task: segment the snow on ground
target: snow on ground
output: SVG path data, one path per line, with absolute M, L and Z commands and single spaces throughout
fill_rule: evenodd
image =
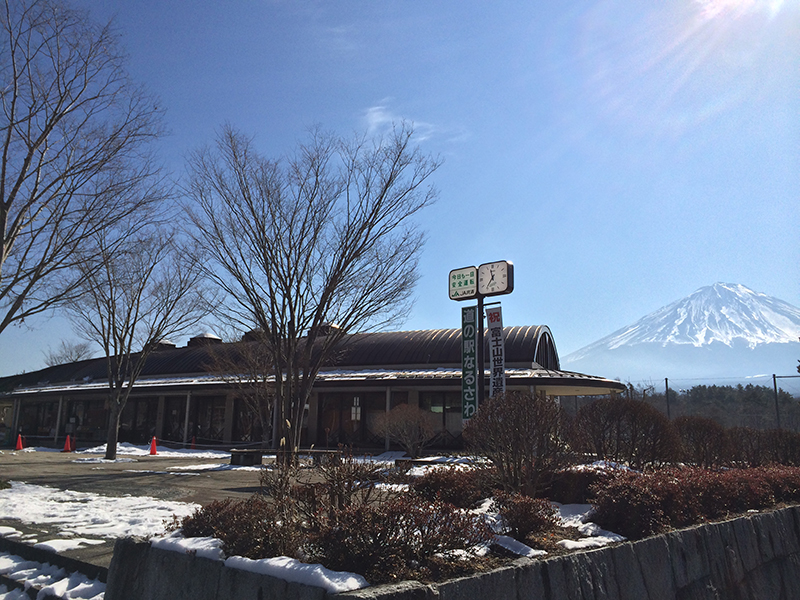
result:
M 9 553 L 0 553 L 0 573 L 10 579 L 25 583 L 26 589 L 32 585 L 37 586 L 40 590 L 40 596 L 50 595 L 66 599 L 101 600 L 104 596 L 105 584 L 98 580 L 90 579 L 79 573 L 68 573 L 62 568 L 45 563 L 30 561 Z M 28 599 L 27 594 L 19 595 L 19 590 L 9 590 L 3 586 L 0 590 L 0 599 L 7 600 L 18 599 Z
M 200 506 L 194 504 L 168 501 L 147 497 L 114 497 L 85 492 L 65 491 L 54 488 L 12 481 L 11 488 L 0 490 L 0 519 L 17 519 L 27 523 L 53 524 L 64 536 L 98 538 L 113 538 L 131 535 L 149 537 L 163 532 L 165 522 L 175 515 L 179 518 L 190 514 Z
M 31 600 L 24 591 L 19 589 L 13 589 L 9 591 L 6 585 L 0 585 L 0 600 Z
M 178 466 L 168 467 L 166 471 L 172 473 L 198 471 L 202 472 L 209 471 L 228 471 L 232 470 L 253 471 L 257 472 L 262 470 L 263 466 L 259 465 L 248 466 L 244 465 L 233 465 L 221 463 L 211 463 L 209 464 Z
M 173 458 L 221 459 L 224 460 L 230 460 L 230 452 L 219 450 L 207 450 L 184 448 L 186 449 L 174 449 L 156 445 L 157 456 Z M 150 456 L 150 445 L 139 446 L 128 443 L 119 443 L 117 446 L 117 454 L 127 456 Z M 76 454 L 95 454 L 104 455 L 106 451 L 106 443 L 95 447 L 77 450 Z

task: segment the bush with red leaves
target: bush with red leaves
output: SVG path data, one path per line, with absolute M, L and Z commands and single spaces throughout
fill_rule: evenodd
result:
M 659 533 L 671 527 L 681 527 L 755 509 L 768 508 L 780 502 L 796 502 L 800 497 L 800 467 L 759 467 L 716 471 L 702 468 L 664 469 L 644 474 L 631 471 L 617 473 L 593 489 L 595 496 L 592 502 L 596 512 L 592 520 L 603 527 L 632 539 L 637 539 Z
M 340 512 L 336 523 L 330 522 L 312 537 L 306 549 L 310 557 L 323 563 L 329 568 L 360 573 L 372 582 L 384 582 L 403 578 L 411 572 L 426 568 L 437 555 L 457 550 L 465 550 L 488 541 L 492 534 L 482 519 L 466 513 L 449 504 L 438 501 L 428 504 L 413 495 L 406 495 L 379 505 L 351 507 Z
M 225 554 L 249 557 L 254 559 L 277 556 L 297 557 L 301 541 L 299 528 L 297 524 L 276 519 L 276 509 L 262 496 L 254 495 L 245 500 L 235 500 L 229 499 L 212 502 L 182 519 L 174 518 L 169 530 L 180 529 L 185 537 L 212 537 L 222 540 Z
M 527 536 L 532 533 L 538 533 L 554 527 L 558 522 L 558 512 L 548 500 L 539 498 L 533 498 L 516 493 L 500 493 L 495 496 L 494 507 L 498 512 L 508 530 L 509 535 L 518 540 L 524 542 Z
M 426 474 L 415 479 L 411 483 L 412 490 L 428 501 L 434 501 L 439 500 L 463 508 L 470 508 L 480 501 L 492 495 L 493 481 L 498 477 L 492 468 L 486 468 L 464 469 L 456 467 L 444 467 L 429 470 Z

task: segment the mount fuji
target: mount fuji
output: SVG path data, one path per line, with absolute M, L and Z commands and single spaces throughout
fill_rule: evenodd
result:
M 734 380 L 744 381 L 774 373 L 781 375 L 795 374 L 800 354 L 800 309 L 784 301 L 752 290 L 740 284 L 718 283 L 699 289 L 690 295 L 653 312 L 631 325 L 623 328 L 561 359 L 562 368 L 635 382 L 663 379 L 667 377 L 678 382 L 683 379 L 713 383 L 730 384 Z M 751 381 L 764 385 L 772 382 L 765 381 Z

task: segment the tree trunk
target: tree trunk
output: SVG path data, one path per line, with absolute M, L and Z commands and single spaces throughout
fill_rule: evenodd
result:
M 107 439 L 107 447 L 105 455 L 105 460 L 115 460 L 117 452 L 118 433 L 121 414 L 121 410 L 118 402 L 111 399 L 110 406 Z

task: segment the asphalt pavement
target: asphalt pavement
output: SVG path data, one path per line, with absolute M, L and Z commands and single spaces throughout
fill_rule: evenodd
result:
M 83 454 L 52 452 L 18 452 L 3 449 L 0 455 L 0 479 L 17 481 L 75 491 L 88 492 L 110 496 L 147 496 L 172 501 L 189 502 L 205 505 L 212 501 L 228 498 L 247 498 L 259 489 L 259 472 L 254 470 L 186 471 L 196 475 L 182 477 L 180 468 L 195 465 L 228 464 L 228 460 L 188 457 L 152 456 L 118 458 L 132 458 L 133 462 L 76 462 L 76 460 L 100 456 Z M 103 544 L 60 552 L 66 556 L 101 566 L 107 567 L 113 553 L 114 540 L 109 540 Z M 26 534 L 33 534 L 40 539 L 58 536 L 58 529 L 50 525 L 25 524 L 16 519 L 0 520 L 0 525 L 12 527 Z

